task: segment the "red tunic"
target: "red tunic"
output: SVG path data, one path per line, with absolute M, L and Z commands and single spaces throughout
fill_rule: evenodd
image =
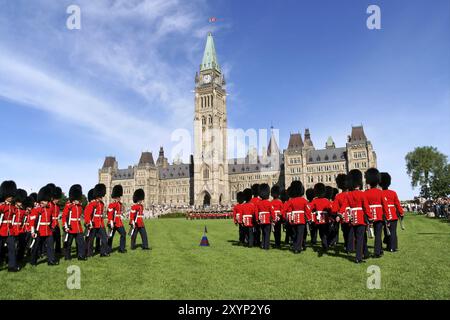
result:
M 135 222 L 135 226 L 139 227 L 140 228 L 145 227 L 144 220 L 143 209 L 144 209 L 142 204 L 135 204 L 131 207 L 129 223 L 131 225 L 133 225 L 133 221 Z
M 256 207 L 257 207 L 257 211 L 256 220 L 257 220 L 259 224 L 264 225 L 270 224 L 272 222 L 272 218 L 274 214 L 273 208 L 271 202 L 271 201 L 264 199 L 266 200 L 261 200 L 257 202 Z
M 283 220 L 284 212 L 284 205 L 282 201 L 278 199 L 273 199 L 271 202 L 273 210 L 273 218 L 272 216 L 273 221 L 280 221 L 282 218 Z
M 11 219 L 10 230 L 10 235 L 14 236 L 18 236 L 22 233 L 24 232 L 23 229 L 23 219 L 26 211 L 17 207 L 16 206 L 14 215 L 14 219 Z
M 332 211 L 331 204 L 330 200 L 329 200 L 325 198 L 315 198 L 311 201 L 310 206 L 310 208 L 313 216 L 315 216 L 315 221 L 313 221 L 317 224 L 325 224 L 329 222 L 329 220 L 328 213 Z
M 69 228 L 69 233 L 72 234 L 82 233 L 83 231 L 82 225 L 81 222 L 81 218 L 83 213 L 83 209 L 81 205 L 82 204 L 68 203 L 65 207 L 63 211 L 62 218 L 62 222 L 64 226 L 65 229 Z
M 53 222 L 54 223 L 53 226 L 55 227 L 59 227 L 59 219 L 58 221 L 60 211 L 60 207 L 52 202 L 50 202 L 49 205 L 49 210 L 51 211 Z
M 239 224 L 242 223 L 242 217 L 241 206 L 243 205 L 238 203 L 233 206 L 233 221 L 235 224 Z
M 93 216 L 93 221 L 94 221 L 93 225 L 95 229 L 104 228 L 104 218 L 103 220 L 104 205 L 103 201 L 99 200 L 97 200 L 96 203 L 96 205 Z
M 93 222 L 92 218 L 94 209 L 96 205 L 95 200 L 91 200 L 86 206 L 84 210 L 84 218 L 85 224 L 86 226 L 91 224 L 91 222 L 93 227 Z
M 108 223 L 110 226 L 114 223 L 114 226 L 118 228 L 123 226 L 123 223 L 121 218 L 122 212 L 122 205 L 120 201 L 115 201 L 111 203 L 110 203 L 108 207 Z
M 341 223 L 350 223 L 350 208 L 348 204 L 348 192 L 342 192 L 338 194 L 337 194 L 332 204 L 332 212 L 339 215 L 341 218 Z
M 1 225 L 0 226 L 0 236 L 7 237 L 9 234 L 12 223 L 12 219 L 15 213 L 16 209 L 16 207 L 10 203 L 5 202 L 1 204 L 0 205 L 0 217 L 3 216 Z
M 368 202 L 366 196 L 364 192 L 360 190 L 355 190 L 348 192 L 348 197 L 347 197 L 351 212 L 352 225 L 367 225 L 366 219 L 367 217 L 369 221 L 372 220 L 372 216 Z
M 387 215 L 388 209 L 388 205 L 386 200 L 383 196 L 383 193 L 381 189 L 376 188 L 372 188 L 370 189 L 365 191 L 365 193 L 371 212 L 373 220 L 374 221 L 383 221 L 384 216 Z
M 387 189 L 389 190 L 382 190 L 383 195 L 386 201 L 388 206 L 388 210 L 386 215 L 387 219 L 387 220 L 392 221 L 398 220 L 398 213 L 402 218 L 404 214 L 403 209 L 401 205 L 397 195 L 395 191 L 391 190 Z
M 284 221 L 285 221 L 289 222 L 291 214 L 289 202 L 289 200 L 283 203 L 283 217 Z
M 252 227 L 254 226 L 254 222 L 253 222 L 257 214 L 257 210 L 256 206 L 252 203 L 251 202 L 249 203 L 245 203 L 241 205 L 242 214 L 243 218 L 243 222 L 244 226 L 248 227 Z
M 53 221 L 51 212 L 49 207 L 38 206 L 31 210 L 30 216 L 31 232 L 37 233 L 40 236 L 48 236 L 52 235 L 52 228 L 51 228 Z
M 311 213 L 309 205 L 308 207 L 308 202 L 305 198 L 301 197 L 294 197 L 296 198 L 292 198 L 286 203 L 288 203 L 287 208 L 286 210 L 291 213 L 289 223 L 293 225 L 304 224 L 306 224 L 307 221 L 311 220 Z

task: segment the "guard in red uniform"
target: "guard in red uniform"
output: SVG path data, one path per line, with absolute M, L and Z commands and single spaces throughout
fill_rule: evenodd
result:
M 133 195 L 133 200 L 134 204 L 131 208 L 129 221 L 132 229 L 130 230 L 131 236 L 131 250 L 136 250 L 136 242 L 137 234 L 139 233 L 141 237 L 142 243 L 142 250 L 150 250 L 148 242 L 147 233 L 145 228 L 143 211 L 144 209 L 143 202 L 145 198 L 145 193 L 143 189 L 136 189 Z
M 52 214 L 49 207 L 49 203 L 52 198 L 52 189 L 46 186 L 39 190 L 37 198 L 39 205 L 32 210 L 30 215 L 31 233 L 33 240 L 31 244 L 31 265 L 36 267 L 39 254 L 39 248 L 41 247 L 41 243 L 45 243 L 47 253 L 48 265 L 55 265 L 59 264 L 55 258 L 54 251 L 53 234 L 52 230 L 53 224 Z
M 75 239 L 77 244 L 77 251 L 78 260 L 87 260 L 85 255 L 86 251 L 85 246 L 85 241 L 83 235 L 83 230 L 81 220 L 83 213 L 83 209 L 81 205 L 82 197 L 82 187 L 77 184 L 72 186 L 69 191 L 69 197 L 70 203 L 66 204 L 62 216 L 62 222 L 64 229 L 66 233 L 64 241 L 66 243 L 65 250 L 65 260 L 71 260 L 71 252 L 73 240 Z
M 88 191 L 87 198 L 88 202 L 84 209 L 84 215 L 85 229 L 86 237 L 85 235 L 86 251 L 86 255 L 88 258 L 93 256 L 93 251 L 94 241 L 95 237 L 93 227 L 93 216 L 95 211 L 96 203 L 94 196 L 94 190 L 93 188 Z
M 290 223 L 291 216 L 291 212 L 289 210 L 289 200 L 291 196 L 291 189 L 289 186 L 283 195 L 282 193 L 282 200 L 284 204 L 284 218 L 285 238 L 285 244 L 288 245 L 292 244 L 293 240 L 293 229 Z
M 308 205 L 308 201 L 303 197 L 304 193 L 304 189 L 303 184 L 297 180 L 292 182 L 290 186 L 291 196 L 288 202 L 288 206 L 287 210 L 291 213 L 290 220 L 289 222 L 293 229 L 294 240 L 293 243 L 293 251 L 296 255 L 301 252 L 303 248 L 304 234 L 306 225 L 311 219 L 311 214 L 310 209 Z
M 399 218 L 403 220 L 404 213 L 403 209 L 401 205 L 396 192 L 388 189 L 391 183 L 391 177 L 387 172 L 381 173 L 380 185 L 382 188 L 382 192 L 388 206 L 388 210 L 386 216 L 388 223 L 388 227 L 390 231 L 390 236 L 387 237 L 387 251 L 394 252 L 398 250 L 397 229 L 397 223 Z
M 382 247 L 382 231 L 386 218 L 385 218 L 388 211 L 388 205 L 383 195 L 383 191 L 378 188 L 380 181 L 380 175 L 379 171 L 375 168 L 369 168 L 365 173 L 365 177 L 366 183 L 370 185 L 370 189 L 366 190 L 365 192 L 371 212 L 373 220 L 374 234 L 374 257 L 379 258 L 383 254 Z
M 108 240 L 109 250 L 111 253 L 112 249 L 113 240 L 116 230 L 120 235 L 120 240 L 119 253 L 126 253 L 125 245 L 126 247 L 126 232 L 123 225 L 122 218 L 122 204 L 120 200 L 123 194 L 123 188 L 120 184 L 113 187 L 111 197 L 114 201 L 108 205 L 108 225 L 110 229 L 109 239 Z
M 311 215 L 311 219 L 309 224 L 309 228 L 311 240 L 311 245 L 316 245 L 317 241 L 317 238 L 318 228 L 316 224 L 315 215 Z M 311 208 L 311 203 L 315 197 L 313 188 L 308 188 L 305 193 L 309 208 Z
M 58 255 L 62 254 L 61 247 L 61 232 L 59 222 L 60 211 L 59 202 L 62 197 L 62 191 L 60 187 L 57 187 L 53 184 L 48 184 L 52 191 L 52 199 L 49 205 L 50 210 L 52 214 L 52 218 L 54 222 L 53 234 L 53 238 L 55 247 L 55 254 Z
M 14 202 L 16 209 L 15 219 L 12 222 L 12 227 L 9 233 L 16 238 L 17 257 L 17 261 L 21 262 L 24 256 L 26 247 L 26 235 L 24 229 L 23 221 L 26 215 L 25 203 L 24 203 L 27 197 L 27 192 L 22 189 L 18 189 L 14 198 Z
M 331 202 L 326 197 L 326 186 L 322 183 L 317 183 L 314 187 L 314 191 L 315 197 L 311 203 L 310 202 L 310 207 L 312 216 L 315 216 L 315 223 L 318 229 L 319 235 L 321 239 L 322 248 L 324 251 L 328 250 L 329 244 L 329 214 L 331 211 Z
M 16 208 L 13 203 L 14 198 L 17 192 L 17 187 L 15 181 L 3 181 L 0 187 L 0 197 L 5 201 L 0 204 L 0 266 L 4 256 L 5 245 L 7 245 L 8 253 L 8 271 L 13 272 L 17 272 L 21 270 L 17 263 L 16 244 L 16 237 L 11 232 L 13 229 L 13 221 L 15 221 L 16 213 Z
M 336 178 L 336 183 L 341 192 L 336 195 L 332 205 L 332 212 L 336 214 L 337 216 L 336 220 L 340 222 L 344 239 L 344 246 L 346 253 L 353 252 L 354 250 L 354 238 L 353 229 L 350 222 L 350 208 L 348 205 L 348 185 L 347 181 L 348 179 L 346 174 L 338 174 Z
M 254 243 L 254 228 L 256 220 L 257 208 L 251 201 L 252 199 L 252 190 L 248 188 L 243 191 L 244 195 L 244 200 L 246 201 L 241 207 L 242 213 L 242 217 L 243 225 L 245 229 L 245 234 L 247 239 L 248 247 L 253 247 Z
M 261 227 L 258 222 L 257 220 L 256 223 L 253 228 L 254 232 L 254 245 L 259 246 L 261 246 Z M 260 185 L 258 184 L 254 184 L 251 186 L 252 196 L 251 203 L 252 203 L 256 206 L 259 201 L 261 200 L 259 197 L 259 189 Z
M 274 213 L 271 201 L 269 201 L 270 193 L 270 186 L 265 183 L 259 186 L 259 196 L 261 200 L 257 202 L 256 206 L 257 208 L 257 212 L 256 219 L 259 223 L 262 234 L 262 241 L 261 248 L 265 250 L 269 250 L 270 246 L 270 239 L 271 227 L 273 219 Z
M 349 190 L 347 198 L 351 213 L 351 221 L 355 236 L 356 256 L 356 263 L 360 263 L 363 262 L 363 258 L 366 259 L 369 257 L 367 243 L 366 226 L 372 222 L 372 214 L 365 193 L 361 191 L 363 184 L 361 171 L 354 169 L 349 172 Z
M 329 247 L 333 247 L 335 243 L 337 231 L 336 222 L 337 216 L 331 211 L 327 213 L 328 219 L 328 233 L 327 237 L 328 241 L 328 245 Z M 334 192 L 332 187 L 330 186 L 326 186 L 325 189 L 325 198 L 329 200 L 332 207 L 333 199 L 333 194 Z
M 281 232 L 283 220 L 284 212 L 284 206 L 283 202 L 279 199 L 281 191 L 279 185 L 274 185 L 271 190 L 271 194 L 272 198 L 271 204 L 273 209 L 273 218 L 272 216 L 274 233 L 275 243 L 275 248 L 281 248 Z
M 34 206 L 34 199 L 30 196 L 28 196 L 22 204 L 22 206 L 25 210 L 25 213 L 22 221 L 23 229 L 23 234 L 25 245 L 23 256 L 22 255 L 22 254 L 19 249 L 18 256 L 18 261 L 23 260 L 25 253 L 29 256 L 31 256 L 29 248 L 29 245 L 31 241 L 31 228 L 30 219 L 31 211 L 33 210 Z
M 245 244 L 245 238 L 244 227 L 242 223 L 242 212 L 241 208 L 244 201 L 244 197 L 243 192 L 239 191 L 236 196 L 238 203 L 234 205 L 233 210 L 233 219 L 234 223 L 238 226 L 239 230 L 239 235 L 238 240 L 239 238 L 239 243 L 237 244 L 241 245 Z

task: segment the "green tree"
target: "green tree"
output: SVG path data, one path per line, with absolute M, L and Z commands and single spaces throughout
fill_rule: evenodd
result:
M 414 187 L 420 186 L 421 190 L 421 195 L 427 198 L 429 198 L 431 194 L 431 185 L 434 177 L 444 171 L 444 168 L 447 164 L 447 156 L 441 153 L 435 147 L 427 146 L 415 148 L 412 152 L 410 152 L 405 156 L 407 173 L 411 179 L 411 185 Z
M 446 197 L 450 195 L 450 164 L 448 164 L 440 171 L 436 172 L 430 186 L 430 191 L 433 198 L 444 197 Z

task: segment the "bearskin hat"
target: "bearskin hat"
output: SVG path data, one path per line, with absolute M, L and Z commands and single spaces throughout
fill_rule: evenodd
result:
M 291 186 L 289 186 L 286 191 L 287 193 L 288 198 L 292 198 L 293 197 L 292 193 L 292 189 Z
M 34 202 L 38 202 L 38 194 L 35 192 L 32 193 L 28 196 L 32 198 Z
M 251 187 L 251 189 L 253 197 L 257 197 L 259 195 L 259 191 L 260 185 L 258 184 L 253 184 Z
M 271 195 L 274 199 L 278 199 L 280 195 L 280 191 L 281 191 L 279 186 L 278 185 L 274 185 L 271 189 Z
M 290 196 L 294 198 L 303 196 L 304 192 L 304 188 L 302 182 L 298 180 L 294 180 L 296 181 L 292 181 L 290 186 L 291 190 L 291 194 Z
M 44 185 L 39 191 L 37 195 L 37 202 L 46 201 L 51 201 L 52 197 L 51 187 L 45 186 Z
M 246 188 L 243 192 L 244 197 L 244 201 L 247 202 L 249 202 L 252 198 L 252 190 L 250 188 Z
M 314 199 L 315 195 L 314 190 L 313 188 L 308 188 L 306 191 L 306 197 L 309 202 L 310 202 Z
M 380 175 L 380 183 L 379 183 L 383 190 L 384 190 L 388 189 L 391 183 L 391 176 L 386 172 L 382 172 Z
M 5 200 L 10 197 L 14 197 L 17 191 L 17 187 L 15 182 L 13 181 L 3 181 L 1 185 L 0 186 L 0 195 L 3 200 Z
M 375 187 L 379 184 L 380 180 L 380 174 L 377 168 L 369 168 L 365 173 L 365 177 L 366 183 L 370 185 L 371 187 Z
M 333 188 L 330 186 L 326 186 L 325 189 L 325 198 L 329 199 L 327 200 L 332 200 L 333 194 Z
M 133 202 L 136 203 L 145 199 L 145 193 L 143 189 L 139 189 L 135 190 L 135 191 L 133 195 Z
M 35 201 L 33 197 L 29 196 L 25 198 L 25 199 L 22 203 L 22 207 L 25 209 L 29 208 L 33 209 L 34 207 L 34 205 Z
M 333 188 L 333 193 L 332 200 L 335 200 L 336 195 L 340 192 L 339 191 L 337 188 Z
M 343 190 L 347 190 L 348 189 L 347 182 L 347 175 L 345 174 L 338 174 L 336 178 L 336 183 L 339 189 Z
M 17 189 L 17 191 L 14 198 L 14 202 L 17 203 L 23 203 L 27 197 L 27 192 L 25 190 L 21 189 Z
M 52 199 L 54 199 L 54 195 L 56 192 L 56 185 L 52 183 L 48 183 L 46 186 L 50 189 L 48 190 L 51 190 Z
M 72 185 L 69 191 L 69 200 L 72 201 L 76 201 L 74 200 L 81 201 L 82 199 L 82 189 L 81 185 L 77 184 L 73 185 Z
M 105 196 L 106 194 L 106 186 L 102 183 L 98 184 L 94 187 L 94 197 L 97 198 L 101 198 Z
M 53 199 L 61 199 L 62 197 L 62 189 L 60 187 L 56 187 L 53 194 Z
M 266 183 L 264 183 L 259 186 L 259 194 L 260 198 L 265 200 L 270 198 L 270 186 Z
M 318 183 L 314 185 L 314 191 L 315 197 L 320 198 L 325 198 L 326 196 L 326 188 L 324 184 L 322 183 Z
M 113 188 L 111 196 L 113 198 L 117 198 L 122 197 L 123 193 L 123 187 L 120 185 L 115 185 Z
M 238 192 L 236 196 L 237 200 L 238 203 L 241 204 L 245 201 L 244 198 L 244 194 L 241 190 L 240 192 Z
M 94 200 L 95 199 L 94 194 L 94 189 L 90 189 L 88 192 L 87 196 L 88 202 L 90 202 Z
M 363 186 L 362 175 L 361 171 L 357 169 L 354 169 L 350 171 L 348 175 L 349 177 L 349 188 L 350 190 L 354 190 L 359 187 L 360 189 Z
M 281 189 L 280 196 L 280 200 L 283 202 L 285 202 L 289 200 L 288 192 L 287 191 L 283 189 L 282 191 Z

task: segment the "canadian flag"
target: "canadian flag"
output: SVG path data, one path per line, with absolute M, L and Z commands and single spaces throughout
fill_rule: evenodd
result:
M 209 20 L 210 23 L 213 23 L 217 21 L 217 18 L 215 17 L 210 17 Z

